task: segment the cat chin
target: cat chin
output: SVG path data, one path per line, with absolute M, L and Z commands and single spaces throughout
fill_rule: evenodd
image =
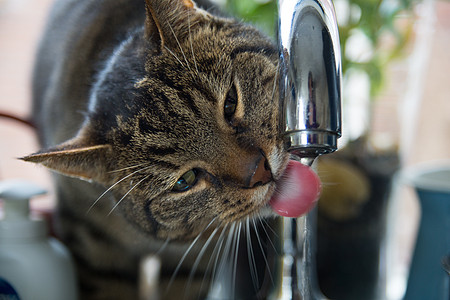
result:
M 279 217 L 279 215 L 273 211 L 273 210 L 269 204 L 265 205 L 267 206 L 262 207 L 258 213 L 258 217 L 267 218 L 272 218 Z

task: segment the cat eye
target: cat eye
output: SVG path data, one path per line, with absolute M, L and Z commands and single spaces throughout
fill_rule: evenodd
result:
M 176 192 L 183 192 L 188 190 L 196 184 L 197 180 L 198 170 L 194 169 L 192 169 L 183 174 L 177 181 L 173 187 L 172 190 Z
M 233 85 L 228 92 L 224 103 L 224 116 L 226 120 L 230 123 L 232 122 L 232 118 L 235 113 L 237 105 L 237 93 L 235 85 Z

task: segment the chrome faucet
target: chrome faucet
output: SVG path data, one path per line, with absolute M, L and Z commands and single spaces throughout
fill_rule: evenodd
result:
M 282 114 L 280 128 L 284 137 L 286 149 L 304 164 L 312 165 L 317 156 L 333 152 L 337 149 L 337 140 L 341 135 L 341 61 L 338 28 L 333 3 L 329 0 L 278 0 L 279 26 L 278 34 L 280 55 L 280 106 Z M 278 224 L 278 243 L 281 253 L 278 258 L 279 270 L 275 287 L 269 298 L 273 300 L 308 300 L 325 299 L 318 287 L 315 264 L 316 208 L 306 215 L 297 219 L 281 218 Z
M 334 152 L 337 148 L 337 140 L 341 134 L 341 61 L 338 29 L 333 5 L 331 0 L 278 0 L 279 18 L 279 41 L 281 74 L 280 79 L 280 105 L 282 114 L 280 127 L 285 138 L 286 146 L 288 151 L 301 157 L 315 158 L 319 155 Z

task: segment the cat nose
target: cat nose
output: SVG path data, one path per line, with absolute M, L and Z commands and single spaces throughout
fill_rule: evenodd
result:
M 265 156 L 261 155 L 259 159 L 255 162 L 254 169 L 247 180 L 246 188 L 252 188 L 266 184 L 272 180 L 272 175 L 269 164 Z
M 246 189 L 249 189 L 264 185 L 272 181 L 273 179 L 270 165 L 264 153 L 260 148 L 248 151 L 237 151 L 230 153 L 225 162 L 221 167 L 224 172 L 222 175 L 223 180 L 234 186 Z

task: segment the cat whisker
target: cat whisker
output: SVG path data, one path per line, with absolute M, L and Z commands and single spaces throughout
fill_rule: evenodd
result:
M 191 52 L 194 63 L 194 66 L 197 72 L 197 74 L 200 74 L 200 72 L 199 72 L 195 56 L 193 46 L 191 31 L 190 16 L 190 12 L 188 12 L 188 23 L 189 37 Z
M 210 277 L 210 285 L 213 285 L 215 276 L 216 276 L 217 265 L 220 255 L 225 237 L 225 233 L 227 232 L 228 226 L 230 224 L 226 224 L 222 229 L 215 246 L 212 254 L 210 258 L 206 267 L 206 271 L 203 277 L 202 283 L 200 289 L 202 292 L 204 283 L 208 274 L 208 270 L 211 266 L 212 259 L 214 258 L 214 264 L 212 265 Z
M 240 230 L 240 225 L 236 222 L 232 222 L 230 229 L 227 233 L 227 236 L 223 251 L 221 255 L 219 264 L 218 268 L 216 268 L 214 276 L 212 279 L 213 284 L 218 280 L 224 281 L 223 278 L 229 275 L 228 284 L 226 278 L 225 281 L 225 289 L 230 289 L 230 296 L 234 297 L 236 290 L 236 284 L 235 286 L 236 277 L 238 250 L 239 245 L 238 241 L 240 237 L 239 233 L 236 232 Z M 218 274 L 222 275 L 221 278 L 217 278 Z M 229 281 L 231 278 L 231 282 Z
M 131 166 L 119 169 L 110 171 L 106 173 L 115 173 L 127 170 L 132 169 L 139 167 L 143 165 L 148 165 L 149 163 L 147 162 L 143 162 L 145 163 L 142 163 Z
M 234 260 L 232 271 L 232 286 L 231 291 L 232 291 L 231 295 L 234 296 L 236 292 L 236 281 L 238 254 L 240 240 L 240 236 L 242 227 L 242 223 L 240 220 L 237 229 L 237 236 L 235 232 L 233 255 L 231 256 L 235 259 Z
M 145 167 L 133 172 L 122 178 L 111 186 L 98 197 L 89 208 L 86 213 L 87 214 L 91 213 L 90 212 L 93 208 L 100 200 L 102 198 L 111 190 L 116 186 L 126 179 L 137 173 L 138 173 L 151 167 L 152 166 L 148 166 L 146 167 Z
M 267 237 L 270 244 L 276 253 L 278 253 L 276 248 L 272 241 L 272 239 L 268 232 L 267 233 L 266 227 L 270 229 L 271 230 L 273 234 L 277 236 L 277 235 L 274 230 L 273 230 L 268 222 L 263 218 L 259 215 L 258 214 L 259 221 L 264 232 Z
M 171 239 L 169 238 L 167 238 L 163 244 L 155 254 L 153 255 L 158 256 L 165 250 L 165 249 L 168 245 Z
M 148 175 L 144 177 L 144 178 L 139 181 L 127 191 L 123 197 L 118 201 L 117 202 L 110 211 L 107 215 L 108 216 L 110 216 L 113 212 L 123 200 L 127 197 L 129 193 L 133 190 L 145 180 L 149 178 L 149 175 Z
M 260 248 L 262 253 L 263 259 L 266 265 L 266 269 L 270 272 L 267 272 L 269 276 L 272 283 L 273 284 L 275 283 L 271 274 L 269 265 L 261 240 L 257 227 L 253 218 L 252 221 L 255 230 L 255 234 Z
M 270 231 L 271 232 L 275 235 L 274 236 L 278 238 L 279 237 L 278 234 L 267 221 L 267 219 L 260 216 L 262 215 L 258 214 L 259 219 L 260 219 L 262 223 L 263 222 Z
M 214 218 L 195 238 L 191 243 L 181 258 L 173 273 L 167 286 L 167 291 L 169 290 L 173 283 L 178 272 L 187 256 L 200 238 L 209 228 L 216 220 L 216 218 Z
M 216 227 L 202 247 L 195 260 L 193 265 L 192 265 L 188 280 L 186 286 L 185 284 L 185 289 L 188 290 L 192 283 L 193 278 L 200 262 L 204 254 L 212 240 L 218 231 L 220 227 Z M 185 295 L 187 294 L 186 292 Z
M 169 53 L 173 55 L 176 60 L 183 66 L 184 66 L 184 65 L 174 52 L 173 52 L 166 46 L 163 47 L 168 51 L 169 51 Z
M 255 256 L 251 239 L 250 219 L 248 216 L 246 219 L 245 228 L 247 244 L 247 254 L 249 262 L 250 272 L 250 273 L 255 290 L 259 289 L 258 288 L 257 284 L 259 281 L 256 263 Z
M 226 242 L 225 242 L 223 250 L 220 256 L 220 262 L 218 262 L 218 264 L 217 268 L 215 268 L 213 277 L 212 278 L 212 284 L 215 285 L 215 282 L 218 280 L 217 275 L 219 274 L 223 275 L 222 278 L 226 276 L 230 276 L 230 254 L 232 247 L 233 241 L 235 236 L 236 224 L 237 223 L 233 222 L 228 232 L 227 233 Z
M 169 24 L 168 24 L 171 31 L 176 41 L 183 56 L 187 66 L 190 71 L 192 72 L 191 68 L 190 67 L 189 63 L 186 56 L 180 43 L 171 25 Z

